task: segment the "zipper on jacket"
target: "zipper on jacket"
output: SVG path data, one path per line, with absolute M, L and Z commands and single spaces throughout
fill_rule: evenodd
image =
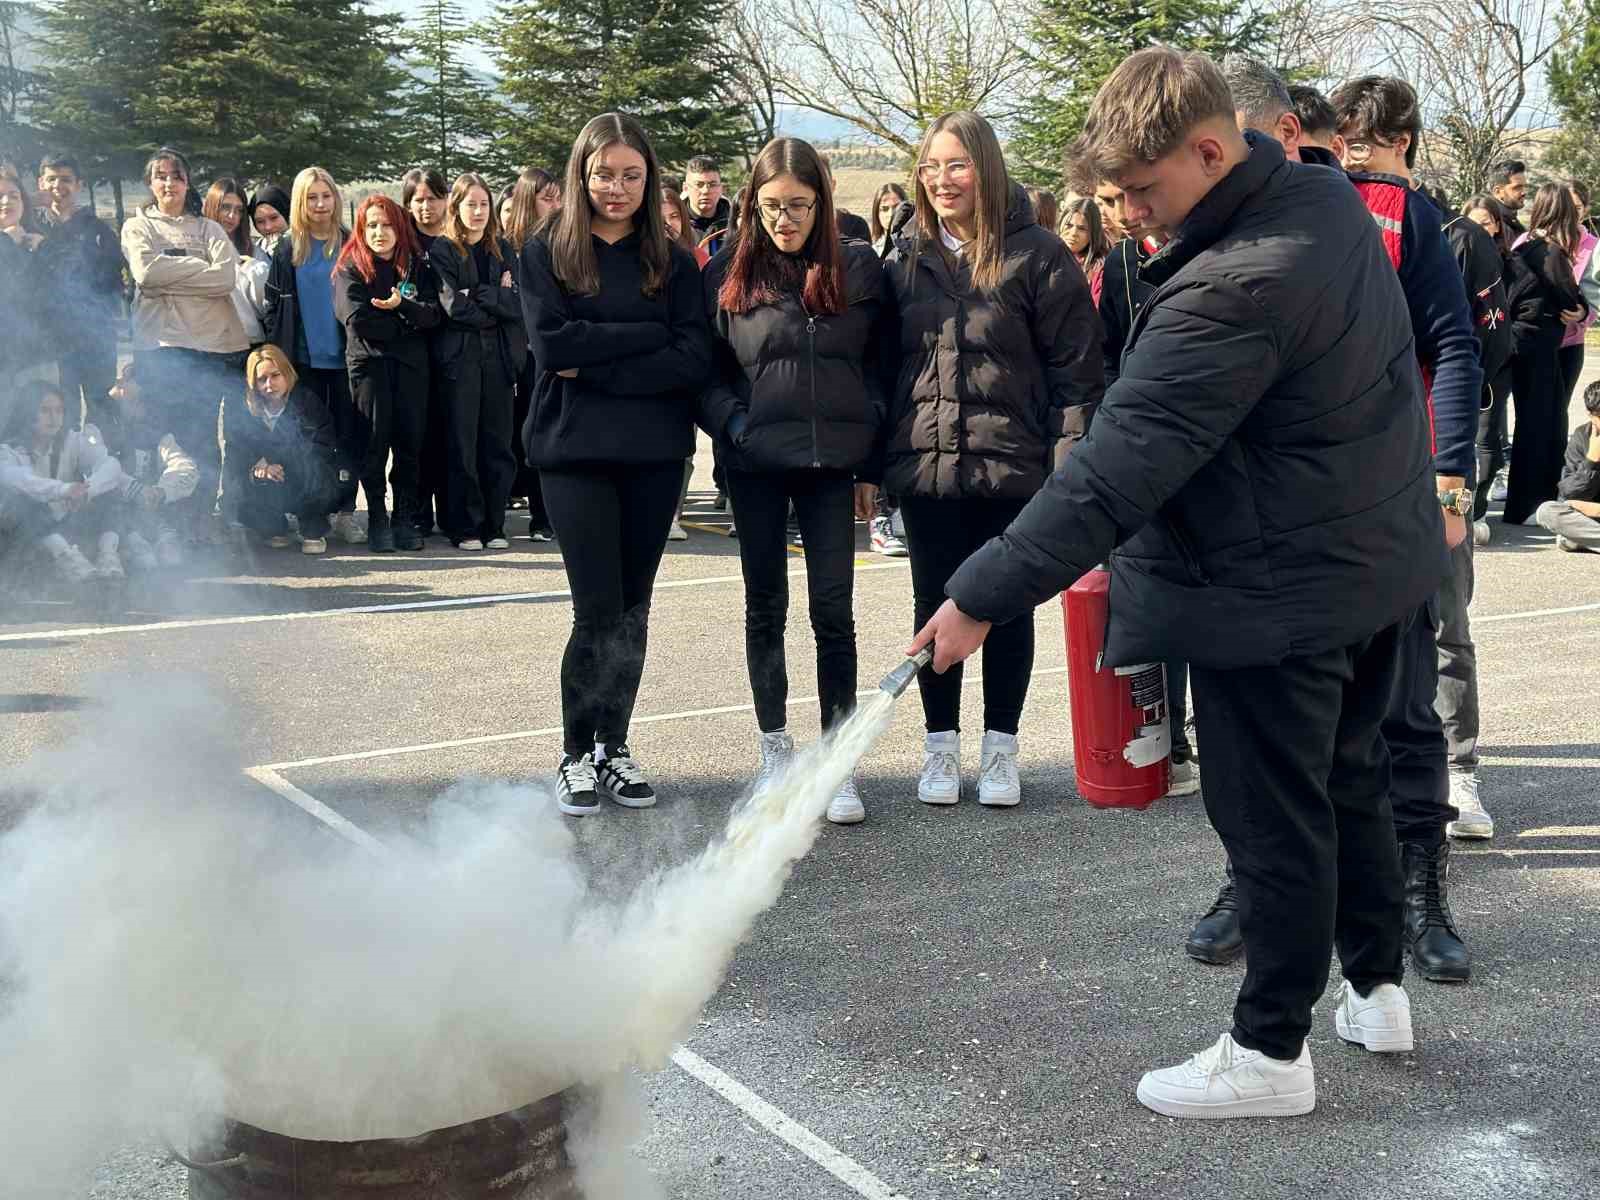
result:
M 1191 577 L 1203 585 L 1209 585 L 1211 581 L 1201 566 L 1198 558 L 1185 536 L 1178 527 L 1177 523 L 1167 517 L 1164 522 L 1169 533 L 1170 538 Z
M 810 413 L 813 457 L 811 463 L 812 469 L 819 469 L 822 465 L 820 461 L 820 447 L 816 384 L 816 318 L 806 309 L 802 294 L 800 305 L 807 318 L 806 330 L 808 334 L 811 407 Z

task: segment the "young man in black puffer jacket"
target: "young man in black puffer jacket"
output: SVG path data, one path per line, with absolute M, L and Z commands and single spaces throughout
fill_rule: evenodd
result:
M 1200 54 L 1153 47 L 1129 57 L 1099 90 L 1076 154 L 1079 176 L 1114 178 L 1130 196 L 1134 217 L 1171 228 L 1174 236 L 1143 272 L 1156 289 L 1137 318 L 1121 368 L 1086 437 L 1009 529 L 973 556 L 948 583 L 949 600 L 911 646 L 934 645 L 936 670 L 971 655 L 994 623 L 1016 619 L 1111 554 L 1113 580 L 1104 662 L 1123 667 L 1175 656 L 1189 660 L 1200 727 L 1205 806 L 1235 865 L 1249 965 L 1228 1035 L 1179 1066 L 1146 1073 L 1137 1095 L 1153 1111 L 1180 1117 L 1298 1116 L 1315 1107 L 1315 1079 L 1306 1042 L 1336 944 L 1346 981 L 1334 1014 L 1339 1035 L 1378 1051 L 1412 1047 L 1409 1001 L 1403 990 L 1402 873 L 1388 801 L 1388 760 L 1381 728 L 1412 620 L 1448 570 L 1447 541 L 1406 298 L 1366 207 L 1338 173 L 1291 164 L 1273 138 L 1237 129 L 1232 95 L 1215 64 Z M 1459 542 L 1466 525 L 1453 521 L 1448 536 Z

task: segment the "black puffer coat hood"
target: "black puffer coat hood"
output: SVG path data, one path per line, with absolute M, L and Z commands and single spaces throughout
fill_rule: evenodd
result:
M 891 493 L 940 498 L 979 497 L 1025 498 L 1037 491 L 1059 458 L 1083 435 L 1103 392 L 1101 328 L 1083 272 L 1058 236 L 1039 227 L 1023 188 L 1014 185 L 1006 225 L 1003 272 L 999 284 L 987 296 L 974 288 L 968 266 L 944 252 L 935 229 L 927 236 L 901 235 L 885 263 L 899 317 L 899 363 L 892 401 L 884 485 Z
M 864 243 L 846 242 L 843 246 L 847 308 L 842 314 L 811 316 L 796 291 L 737 316 L 719 308 L 718 295 L 735 251 L 727 249 L 707 266 L 703 278 L 707 308 L 716 334 L 716 374 L 700 401 L 700 424 L 719 442 L 725 464 L 750 472 L 814 468 L 845 470 L 876 480 L 886 403 L 879 348 L 888 331 L 888 287 L 877 258 Z

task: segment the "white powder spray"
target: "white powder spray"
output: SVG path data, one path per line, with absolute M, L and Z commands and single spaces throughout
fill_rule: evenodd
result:
M 425 830 L 381 856 L 327 838 L 241 778 L 227 747 L 222 705 L 164 680 L 153 704 L 150 685 L 111 695 L 73 746 L 35 758 L 7 786 L 42 797 L 0 844 L 0 981 L 0 1134 L 9 1195 L 68 1195 L 106 1151 L 157 1136 L 190 1146 L 223 1114 L 292 1136 L 337 1140 L 408 1136 L 510 1110 L 576 1083 L 604 1083 L 630 1067 L 660 1068 L 718 987 L 732 953 L 816 839 L 829 798 L 889 721 L 892 699 L 876 695 L 827 743 L 801 756 L 786 777 L 736 808 L 723 835 L 690 861 L 651 877 L 620 903 L 597 899 L 573 856 L 573 837 L 542 787 L 463 786 L 437 801 Z M 612 1113 L 594 1128 L 626 1129 Z

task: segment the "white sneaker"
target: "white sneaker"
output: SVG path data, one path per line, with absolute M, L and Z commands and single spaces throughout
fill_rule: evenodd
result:
M 292 540 L 290 536 L 286 534 L 277 534 L 268 536 L 265 541 L 265 545 L 271 549 L 288 549 L 292 544 Z
M 956 730 L 926 734 L 924 762 L 918 786 L 918 797 L 921 802 L 931 805 L 952 805 L 959 802 L 961 793 L 959 750 L 959 734 Z
M 877 516 L 872 519 L 869 526 L 869 542 L 871 549 L 875 552 L 888 557 L 907 557 L 909 552 L 902 539 L 894 533 L 891 518 L 887 516 Z
M 97 576 L 104 579 L 120 579 L 125 578 L 125 571 L 116 546 L 107 546 L 102 548 L 95 562 L 95 571 Z
M 1338 1003 L 1334 1013 L 1335 1030 L 1341 1039 L 1375 1052 L 1410 1052 L 1414 1044 L 1409 996 L 1401 986 L 1381 983 L 1363 998 L 1349 982 L 1341 983 Z
M 1489 523 L 1485 520 L 1474 521 L 1473 532 L 1473 541 L 1475 546 L 1485 546 L 1490 544 L 1492 535 Z
M 1451 837 L 1467 839 L 1491 839 L 1494 832 L 1493 819 L 1483 806 L 1479 794 L 1479 783 L 1475 772 L 1451 771 L 1449 775 L 1449 788 L 1450 802 L 1458 811 L 1458 817 L 1447 824 L 1447 834 Z
M 340 512 L 332 515 L 332 534 L 348 545 L 364 544 L 367 540 L 367 531 L 353 512 Z
M 143 536 L 137 533 L 130 533 L 126 540 L 126 546 L 128 562 L 135 569 L 145 571 L 156 569 L 158 562 L 155 550 Z
M 1191 759 L 1181 763 L 1173 762 L 1170 768 L 1169 789 L 1165 796 L 1170 798 L 1190 796 L 1198 793 L 1200 785 L 1199 775 L 1195 762 Z
M 866 814 L 860 795 L 856 778 L 853 771 L 830 802 L 826 814 L 828 820 L 835 824 L 852 824 L 864 822 Z
M 1502 502 L 1507 499 L 1508 489 L 1509 468 L 1502 468 L 1494 477 L 1490 487 L 1490 501 L 1495 502 Z
M 312 556 L 325 554 L 327 550 L 327 539 L 323 537 L 307 537 L 302 539 L 301 550 L 303 554 Z
M 1240 1046 L 1226 1032 L 1214 1045 L 1176 1066 L 1145 1073 L 1135 1093 L 1140 1102 L 1155 1112 L 1171 1117 L 1216 1119 L 1305 1115 L 1315 1108 L 1314 1072 L 1307 1045 L 1303 1043 L 1299 1057 L 1291 1062 L 1272 1058 Z
M 498 536 L 488 539 L 484 544 L 485 548 L 489 550 L 506 550 L 510 548 L 510 544 L 508 539 L 502 536 Z
M 168 529 L 158 535 L 155 549 L 160 567 L 174 567 L 182 565 L 185 558 L 182 543 L 175 531 Z
M 979 805 L 1009 807 L 1020 804 L 1021 794 L 1017 763 L 1017 739 L 1015 735 L 986 730 L 982 743 L 978 795 Z
M 58 573 L 68 582 L 76 584 L 84 583 L 96 576 L 96 568 L 81 552 L 76 546 L 68 544 L 65 549 L 54 553 L 53 560 Z
M 458 544 L 457 549 L 463 552 L 479 552 L 484 550 L 484 544 L 479 538 L 465 538 Z
M 758 742 L 761 764 L 754 781 L 754 790 L 760 792 L 787 767 L 794 754 L 794 743 L 792 738 L 784 729 L 760 734 Z
M 688 540 L 689 535 L 678 520 L 674 520 L 669 527 L 668 538 L 669 541 L 684 541 Z

